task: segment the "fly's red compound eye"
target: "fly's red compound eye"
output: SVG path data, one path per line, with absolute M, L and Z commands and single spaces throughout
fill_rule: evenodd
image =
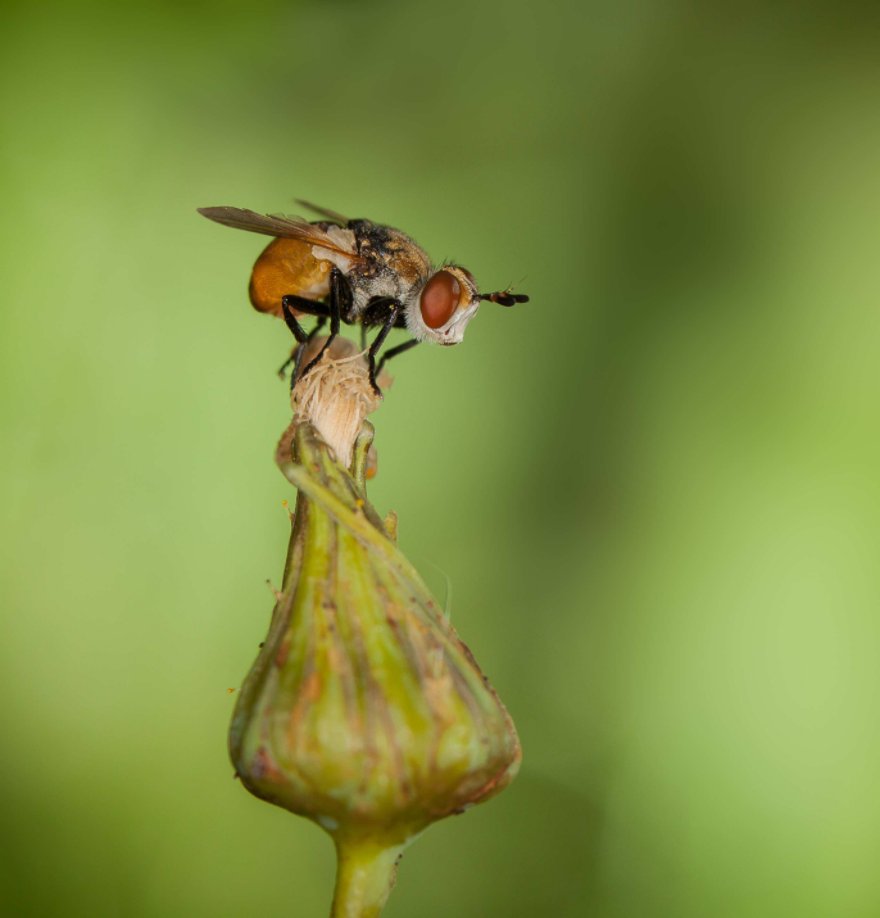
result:
M 423 320 L 430 329 L 438 329 L 447 323 L 452 316 L 460 301 L 461 289 L 459 282 L 454 275 L 447 271 L 441 270 L 430 279 L 421 293 L 420 302 L 420 308 Z

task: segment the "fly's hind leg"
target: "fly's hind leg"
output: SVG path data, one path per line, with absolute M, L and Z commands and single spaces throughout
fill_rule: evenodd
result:
M 308 339 L 308 335 L 302 327 L 293 312 L 294 307 L 302 309 L 303 304 L 308 304 L 310 312 L 312 306 L 317 306 L 318 304 L 293 295 L 285 295 L 281 299 L 283 317 L 288 327 L 294 336 L 298 344 L 304 344 Z
M 309 342 L 319 333 L 324 326 L 327 320 L 327 316 L 320 316 L 312 329 L 307 336 L 306 341 L 296 346 L 280 371 L 279 375 L 283 376 L 285 370 L 292 362 L 293 368 L 290 379 L 290 387 L 293 388 L 298 378 L 304 355 Z
M 330 282 L 330 294 L 328 303 L 330 322 L 330 334 L 317 356 L 308 363 L 302 372 L 303 377 L 311 371 L 320 361 L 340 330 L 342 312 L 349 312 L 352 299 L 352 291 L 342 272 L 334 266 L 331 273 Z
M 323 303 L 313 301 L 294 295 L 285 295 L 282 299 L 282 312 L 285 321 L 297 341 L 297 345 L 283 365 L 279 369 L 278 374 L 282 379 L 287 368 L 293 363 L 294 367 L 291 379 L 291 389 L 295 383 L 301 362 L 306 346 L 324 325 L 328 316 L 328 307 Z M 307 333 L 303 328 L 293 313 L 293 309 L 317 316 L 318 320 L 312 330 Z

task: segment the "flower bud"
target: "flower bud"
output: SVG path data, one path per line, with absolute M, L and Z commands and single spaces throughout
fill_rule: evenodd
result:
M 230 753 L 240 780 L 255 795 L 317 822 L 335 838 L 340 859 L 334 915 L 378 914 L 388 894 L 397 857 L 407 842 L 432 822 L 487 798 L 507 785 L 518 769 L 521 751 L 512 721 L 489 683 L 416 572 L 395 544 L 394 535 L 366 500 L 364 475 L 373 432 L 366 421 L 352 449 L 351 469 L 343 467 L 310 422 L 300 419 L 293 427 L 291 460 L 282 469 L 299 491 L 283 582 L 266 641 L 241 690 L 230 732 Z

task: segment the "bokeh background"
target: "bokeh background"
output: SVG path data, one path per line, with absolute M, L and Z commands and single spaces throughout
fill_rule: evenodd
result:
M 400 513 L 402 545 L 431 583 L 514 715 L 526 753 L 519 780 L 497 800 L 432 828 L 407 852 L 387 916 L 872 916 L 880 913 L 879 423 L 880 381 L 880 17 L 877 5 L 641 2 L 249 2 L 89 3 L 6 3 L 2 15 L 2 196 L 0 673 L 0 909 L 8 916 L 325 916 L 333 880 L 333 847 L 316 827 L 250 798 L 233 779 L 224 744 L 234 696 L 264 634 L 286 547 L 288 486 L 272 463 L 275 440 L 290 418 L 285 387 L 273 374 L 291 343 L 283 324 L 252 312 L 244 294 L 251 263 L 266 240 L 205 222 L 194 208 L 218 203 L 289 212 L 297 196 L 406 229 L 437 257 L 461 259 L 490 290 L 514 282 L 533 302 L 511 311 L 485 305 L 460 349 L 419 349 L 396 362 L 396 383 L 376 417 L 381 471 L 370 492 L 378 508 Z

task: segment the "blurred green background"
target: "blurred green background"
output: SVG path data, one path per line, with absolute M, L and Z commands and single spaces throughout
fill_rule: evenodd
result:
M 50 2 L 6 4 L 2 17 L 2 246 L 0 507 L 2 914 L 13 916 L 324 916 L 329 908 L 333 847 L 316 827 L 253 799 L 233 780 L 224 741 L 234 696 L 264 634 L 273 601 L 264 581 L 280 579 L 289 525 L 280 501 L 294 496 L 271 459 L 289 415 L 286 388 L 273 375 L 291 341 L 282 323 L 251 312 L 244 287 L 263 239 L 209 224 L 194 212 L 202 204 L 292 211 L 295 196 L 404 228 L 438 258 L 459 258 L 489 290 L 514 282 L 533 302 L 509 311 L 486 304 L 459 349 L 422 348 L 397 360 L 395 385 L 375 418 L 381 471 L 370 492 L 378 509 L 399 511 L 402 544 L 443 600 L 517 722 L 526 755 L 520 778 L 496 801 L 434 827 L 407 852 L 387 916 L 872 916 L 880 913 L 878 460 L 880 456 L 880 8 L 875 4 L 504 3 L 202 2 L 110 5 Z

